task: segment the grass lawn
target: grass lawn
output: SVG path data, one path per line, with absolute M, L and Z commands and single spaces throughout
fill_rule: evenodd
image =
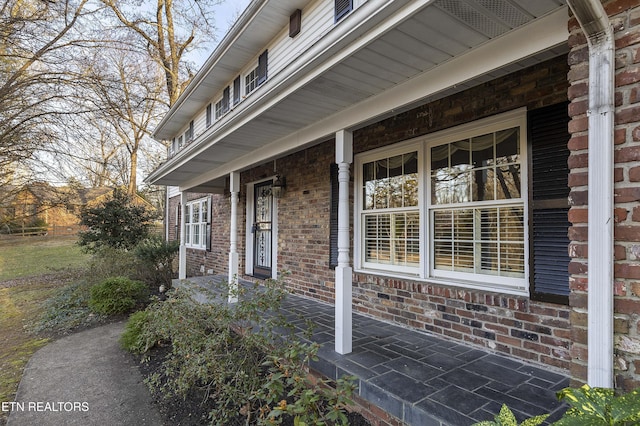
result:
M 48 339 L 37 337 L 27 333 L 23 328 L 41 314 L 43 302 L 53 294 L 55 290 L 68 283 L 74 275 L 69 271 L 86 263 L 88 256 L 82 253 L 76 245 L 74 239 L 44 239 L 37 237 L 7 240 L 0 239 L 0 403 L 13 401 L 24 367 L 34 352 L 48 342 Z M 5 424 L 9 413 L 0 411 L 0 425 Z
M 3 237 L 0 241 L 0 282 L 8 280 L 30 276 L 35 276 L 57 271 L 69 267 L 73 268 L 83 266 L 88 258 L 75 243 L 76 238 L 14 237 Z

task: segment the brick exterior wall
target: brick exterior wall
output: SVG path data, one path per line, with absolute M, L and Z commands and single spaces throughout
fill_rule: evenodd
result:
M 485 291 L 448 287 L 427 282 L 396 279 L 361 273 L 356 273 L 353 285 L 354 309 L 364 314 L 493 350 L 522 359 L 568 370 L 571 364 L 571 338 L 570 310 L 568 306 L 532 301 L 525 297 L 509 296 Z M 238 251 L 240 255 L 240 273 L 244 273 L 245 227 L 247 185 L 281 172 L 287 176 L 286 195 L 278 200 L 278 269 L 289 271 L 287 283 L 294 292 L 329 302 L 334 300 L 334 272 L 329 265 L 330 164 L 334 162 L 335 148 L 332 139 L 242 173 L 238 223 Z M 561 57 L 475 87 L 453 96 L 435 101 L 363 128 L 354 133 L 354 152 L 358 153 L 521 107 L 532 109 L 567 101 L 567 58 Z M 201 275 L 201 265 L 215 273 L 226 273 L 228 263 L 230 202 L 227 194 L 213 196 L 213 251 L 188 250 L 188 276 Z M 174 215 L 179 196 L 170 200 L 170 215 Z M 199 198 L 203 194 L 188 194 L 189 199 Z
M 212 240 L 211 245 L 211 251 L 187 248 L 187 276 L 198 276 L 223 273 L 228 270 L 229 232 L 229 227 L 230 207 L 228 195 L 197 193 L 187 193 L 187 201 L 194 200 L 209 196 L 212 198 L 211 217 Z M 176 207 L 180 205 L 180 195 L 169 199 L 168 205 L 169 213 L 169 240 L 180 239 L 180 231 L 179 226 L 176 234 Z M 184 211 L 181 207 L 180 218 Z
M 615 223 L 614 306 L 615 360 L 616 387 L 628 390 L 640 386 L 640 261 L 640 184 L 640 85 L 640 6 L 637 1 L 617 0 L 603 2 L 615 32 L 616 62 L 615 93 L 615 128 L 614 213 Z M 569 179 L 571 208 L 568 218 L 573 225 L 570 229 L 571 281 L 572 364 L 571 373 L 576 381 L 586 381 L 588 356 L 587 343 L 587 290 L 587 241 L 588 225 L 587 220 L 588 160 L 588 49 L 586 39 L 576 20 L 572 18 L 569 22 L 570 71 L 568 75 L 570 86 L 568 93 L 570 101 L 569 113 L 572 118 L 569 127 L 572 137 L 569 143 L 571 153 L 569 164 L 571 171 Z
M 522 359 L 568 370 L 571 363 L 571 329 L 568 306 L 533 301 L 526 297 L 508 296 L 484 291 L 450 287 L 417 281 L 393 279 L 365 274 L 354 274 L 354 304 L 357 311 L 411 327 L 432 332 L 446 337 L 480 346 Z M 522 107 L 534 109 L 567 101 L 567 62 L 566 57 L 561 57 L 486 83 L 449 97 L 432 102 L 354 132 L 354 152 L 359 153 Z

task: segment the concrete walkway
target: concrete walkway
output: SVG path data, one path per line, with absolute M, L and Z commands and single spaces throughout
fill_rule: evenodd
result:
M 136 365 L 136 361 L 120 347 L 119 338 L 124 328 L 124 322 L 119 322 L 84 331 L 62 338 L 47 345 L 33 355 L 26 367 L 6 426 L 89 425 L 162 425 L 162 419 L 154 406 L 149 392 Z

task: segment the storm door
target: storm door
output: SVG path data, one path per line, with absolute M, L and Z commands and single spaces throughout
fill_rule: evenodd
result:
M 254 191 L 254 215 L 252 228 L 253 238 L 253 275 L 262 278 L 270 278 L 272 275 L 272 264 L 273 210 L 272 181 L 255 184 Z

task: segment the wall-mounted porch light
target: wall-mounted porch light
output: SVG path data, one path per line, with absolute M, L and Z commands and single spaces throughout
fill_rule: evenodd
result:
M 286 186 L 286 181 L 285 177 L 278 175 L 276 175 L 274 182 L 273 180 L 272 189 L 272 193 L 275 198 L 281 198 L 284 194 Z

